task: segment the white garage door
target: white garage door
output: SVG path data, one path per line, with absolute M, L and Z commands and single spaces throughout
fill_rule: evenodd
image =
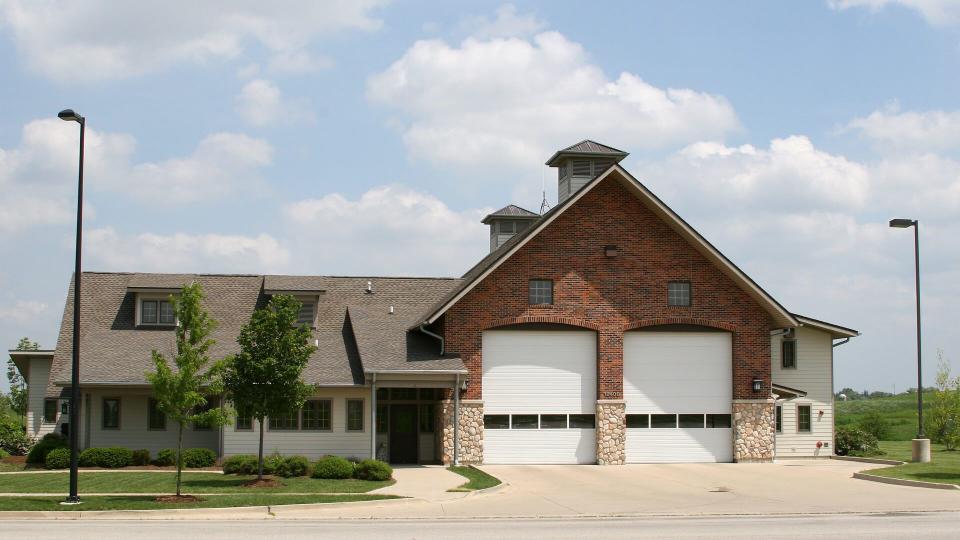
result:
M 626 461 L 633 463 L 674 462 L 732 462 L 733 447 L 731 417 L 732 399 L 732 349 L 731 334 L 726 332 L 688 332 L 639 331 L 626 333 L 624 341 L 624 396 L 628 418 Z
M 497 330 L 484 332 L 482 342 L 483 377 L 482 386 L 485 419 L 484 442 L 484 462 L 491 464 L 518 463 L 596 463 L 596 449 L 594 421 L 596 406 L 596 334 L 591 331 L 563 330 Z

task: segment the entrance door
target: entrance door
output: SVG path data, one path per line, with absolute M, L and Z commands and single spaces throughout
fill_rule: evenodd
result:
M 413 404 L 395 404 L 390 406 L 390 430 L 389 435 L 390 459 L 391 463 L 402 464 L 418 464 L 417 453 L 417 406 Z

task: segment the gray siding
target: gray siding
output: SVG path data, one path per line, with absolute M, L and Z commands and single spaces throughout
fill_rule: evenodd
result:
M 783 369 L 781 359 L 781 336 L 773 337 L 771 343 L 773 382 L 808 392 L 806 397 L 777 401 L 782 408 L 782 432 L 776 434 L 776 453 L 778 457 L 824 457 L 833 454 L 833 442 L 834 424 L 832 339 L 828 333 L 810 328 L 796 328 L 797 368 Z M 809 405 L 811 409 L 811 432 L 801 434 L 797 429 L 797 406 Z M 830 445 L 819 450 L 815 447 L 818 441 Z
M 59 403 L 57 409 L 57 423 L 44 423 L 43 417 L 44 404 L 52 360 L 48 359 L 33 358 L 29 362 L 29 373 L 27 379 L 28 401 L 26 419 L 26 430 L 28 435 L 34 438 L 39 438 L 58 429 L 59 422 L 61 419 Z

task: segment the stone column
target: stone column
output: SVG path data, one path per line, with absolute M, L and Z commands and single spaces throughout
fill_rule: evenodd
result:
M 757 400 L 733 400 L 734 457 L 734 461 L 742 463 L 759 462 L 771 462 L 775 454 L 775 401 L 771 399 L 761 399 Z
M 480 464 L 483 460 L 483 400 L 460 400 L 459 423 L 460 421 L 459 440 L 460 449 L 459 458 L 461 464 Z M 441 439 L 442 453 L 442 463 L 446 465 L 452 465 L 454 458 L 454 438 L 453 434 L 454 412 L 454 400 L 443 400 L 441 404 L 440 420 L 442 429 Z
M 597 400 L 596 431 L 597 459 L 597 465 L 623 465 L 625 461 L 626 415 L 624 400 Z

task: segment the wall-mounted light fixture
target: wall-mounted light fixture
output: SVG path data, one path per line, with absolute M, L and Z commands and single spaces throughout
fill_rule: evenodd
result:
M 761 391 L 763 380 L 759 378 L 754 378 L 752 382 L 752 388 L 754 392 L 758 392 Z
M 618 249 L 616 245 L 605 245 L 604 248 L 604 253 L 606 257 L 616 257 L 618 254 Z

